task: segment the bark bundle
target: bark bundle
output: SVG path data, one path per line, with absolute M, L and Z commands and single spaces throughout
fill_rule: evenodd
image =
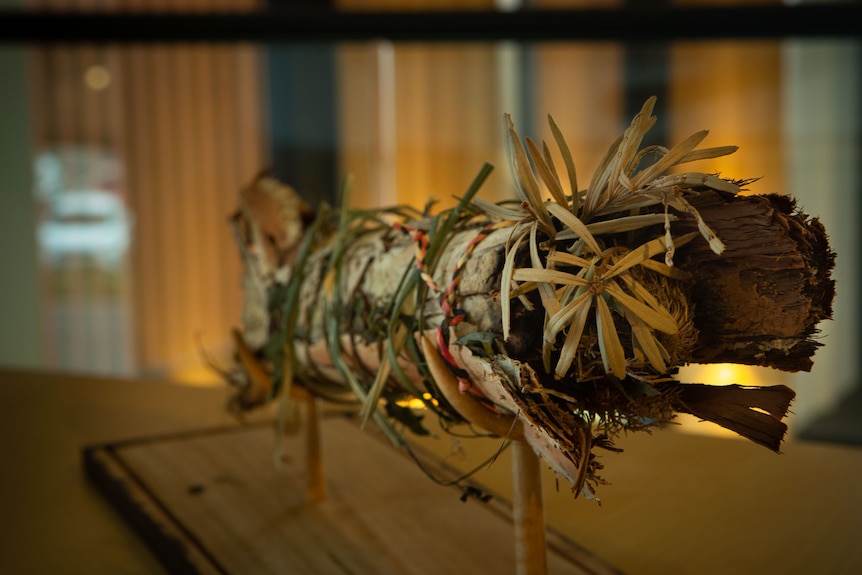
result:
M 238 404 L 247 407 L 268 399 L 287 386 L 299 385 L 330 400 L 359 399 L 365 416 L 395 430 L 406 427 L 422 433 L 421 418 L 401 401 L 412 396 L 451 425 L 469 419 L 499 435 L 520 433 L 549 465 L 571 482 L 574 491 L 592 497 L 602 469 L 593 449 L 612 449 L 616 434 L 663 424 L 682 411 L 713 421 L 777 452 L 787 427 L 782 421 L 795 394 L 787 387 L 715 386 L 677 381 L 675 369 L 688 363 L 733 362 L 794 371 L 811 369 L 818 323 L 830 317 L 835 286 L 831 274 L 835 259 L 822 224 L 799 211 L 787 196 L 738 196 L 739 183 L 695 173 L 663 177 L 661 171 L 678 163 L 729 153 L 730 149 L 693 150 L 705 133 L 659 153 L 658 167 L 639 170 L 639 140 L 653 120 L 649 101 L 611 152 L 586 191 L 563 194 L 550 155 L 528 140 L 526 152 L 510 125 L 513 165 L 522 201 L 496 206 L 473 199 L 483 177 L 479 177 L 458 207 L 436 216 L 379 211 L 318 216 L 314 224 L 291 190 L 264 177 L 245 190 L 237 218 L 239 243 L 246 262 L 246 308 L 244 335 L 237 340 L 247 359 L 238 377 Z M 576 180 L 564 139 L 551 124 L 572 182 Z M 537 198 L 539 181 L 550 191 L 552 201 Z

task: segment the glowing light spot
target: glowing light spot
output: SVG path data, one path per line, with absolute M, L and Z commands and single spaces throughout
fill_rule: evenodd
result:
M 786 384 L 786 379 L 782 372 L 763 367 L 758 367 L 735 364 L 710 364 L 708 365 L 690 365 L 680 369 L 678 376 L 681 381 L 689 383 L 702 383 L 721 386 L 737 384 L 744 386 L 757 386 Z M 681 414 L 674 420 L 678 424 L 672 428 L 686 433 L 733 438 L 741 438 L 736 433 L 707 422 L 703 422 L 694 416 Z
M 92 65 L 85 70 L 84 77 L 84 82 L 87 87 L 95 91 L 100 91 L 105 89 L 111 84 L 111 76 L 109 71 L 104 66 L 98 65 Z
M 425 405 L 421 399 L 417 398 L 411 398 L 406 400 L 400 400 L 395 403 L 399 406 L 417 410 L 424 409 Z

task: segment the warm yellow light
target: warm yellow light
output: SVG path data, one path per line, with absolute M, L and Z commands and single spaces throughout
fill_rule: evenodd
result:
M 87 87 L 95 91 L 100 91 L 105 89 L 111 84 L 111 76 L 106 67 L 99 65 L 92 65 L 87 68 L 84 74 L 84 82 Z
M 712 385 L 729 385 L 756 386 L 786 384 L 783 373 L 767 368 L 733 364 L 711 364 L 707 365 L 692 365 L 681 368 L 678 377 L 680 381 L 688 383 L 702 383 Z M 674 421 L 680 425 L 673 427 L 684 432 L 703 435 L 740 438 L 738 434 L 714 424 L 703 422 L 691 415 L 681 414 Z
M 679 376 L 682 381 L 694 383 L 703 383 L 711 385 L 726 385 L 737 384 L 747 386 L 764 385 L 764 378 L 769 377 L 764 374 L 765 368 L 726 363 L 722 364 L 696 365 L 681 368 Z
M 411 398 L 407 400 L 402 400 L 395 403 L 401 407 L 406 407 L 412 409 L 424 409 L 425 405 L 422 399 L 416 398 Z
M 173 370 L 169 376 L 170 380 L 178 383 L 196 386 L 206 387 L 224 385 L 224 381 L 211 369 L 205 366 L 192 366 Z

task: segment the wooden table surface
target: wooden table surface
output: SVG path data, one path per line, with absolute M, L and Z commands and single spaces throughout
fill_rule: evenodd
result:
M 559 531 L 629 574 L 862 573 L 862 449 L 792 441 L 777 455 L 744 441 L 664 431 L 630 436 L 620 441 L 625 453 L 604 455 L 606 486 L 601 487 L 602 506 L 573 498 L 564 484 L 557 491 L 552 473 L 545 474 L 546 519 Z M 155 381 L 123 381 L 0 369 L 0 399 L 5 410 L 0 425 L 0 452 L 3 462 L 0 485 L 0 573 L 39 574 L 163 573 L 162 568 L 134 533 L 84 476 L 81 454 L 83 446 L 235 424 L 223 410 L 228 390 L 190 387 Z M 497 445 L 491 442 L 463 442 L 468 452 L 452 455 L 452 439 L 445 437 L 434 444 L 450 465 L 467 469 Z M 504 498 L 512 487 L 506 453 L 477 477 Z

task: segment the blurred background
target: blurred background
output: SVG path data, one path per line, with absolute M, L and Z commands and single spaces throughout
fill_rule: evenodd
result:
M 844 36 L 735 38 L 731 29 L 724 38 L 649 40 L 610 39 L 557 41 L 392 42 L 384 40 L 326 42 L 0 43 L 0 240 L 2 276 L 0 308 L 0 366 L 92 374 L 124 379 L 145 376 L 203 385 L 221 384 L 204 357 L 223 365 L 229 360 L 229 330 L 240 323 L 240 263 L 228 224 L 241 188 L 265 168 L 296 188 L 310 203 L 334 202 L 345 175 L 353 176 L 352 205 L 368 207 L 407 203 L 422 207 L 431 197 L 447 208 L 487 160 L 498 166 L 480 195 L 492 201 L 514 196 L 505 158 L 502 114 L 511 113 L 521 135 L 549 139 L 545 115 L 552 114 L 566 136 L 584 181 L 648 96 L 659 96 L 651 143 L 673 144 L 700 129 L 711 129 L 704 146 L 739 145 L 737 154 L 699 165 L 697 169 L 736 178 L 760 177 L 749 193 L 782 193 L 796 197 L 802 210 L 823 220 L 837 254 L 835 320 L 822 323 L 822 343 L 812 373 L 789 374 L 767 369 L 723 365 L 687 367 L 681 377 L 692 382 L 790 385 L 798 395 L 790 425 L 792 435 L 845 443 L 862 443 L 859 361 L 859 309 L 860 135 L 860 38 Z M 630 9 L 633 1 L 504 0 L 337 0 L 322 3 L 251 0 L 0 0 L 0 10 L 128 11 L 234 13 L 326 5 L 339 10 L 403 10 Z M 752 2 L 652 1 L 664 7 L 735 6 Z

